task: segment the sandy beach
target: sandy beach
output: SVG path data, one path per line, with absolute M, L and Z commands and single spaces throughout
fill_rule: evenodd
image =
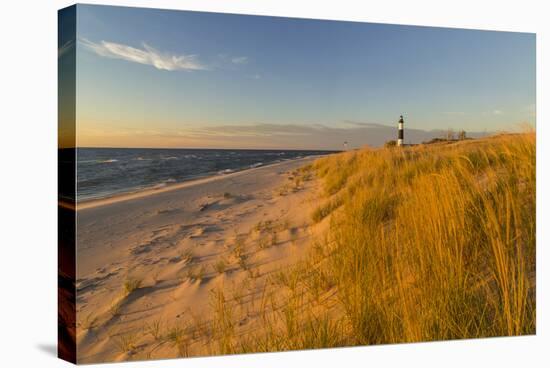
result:
M 212 317 L 212 295 L 217 290 L 223 290 L 232 295 L 243 293 L 241 307 L 247 309 L 237 329 L 244 332 L 254 327 L 254 319 L 260 318 L 256 311 L 268 275 L 298 261 L 307 249 L 312 233 L 310 219 L 318 187 L 316 180 L 296 170 L 314 161 L 312 157 L 288 161 L 229 174 L 200 179 L 155 190 L 125 195 L 78 205 L 77 312 L 79 363 L 118 360 L 176 357 L 183 354 L 173 345 L 155 342 L 154 327 L 193 324 L 197 329 Z M 196 332 L 186 345 L 186 355 L 204 355 L 208 334 Z M 135 347 L 130 356 L 119 347 L 129 335 Z

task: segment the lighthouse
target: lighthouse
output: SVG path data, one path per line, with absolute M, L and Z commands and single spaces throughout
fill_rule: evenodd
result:
M 397 146 L 402 146 L 404 141 L 404 127 L 403 129 L 404 122 L 403 117 L 401 114 L 398 124 L 398 135 Z

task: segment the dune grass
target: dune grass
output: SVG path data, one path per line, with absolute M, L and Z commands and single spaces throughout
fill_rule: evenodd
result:
M 126 295 L 129 295 L 134 291 L 140 288 L 142 281 L 139 279 L 131 278 L 129 278 L 125 280 L 123 287 L 124 287 L 124 291 Z
M 351 343 L 369 344 L 528 334 L 535 332 L 535 134 L 529 133 L 518 135 L 505 135 L 484 140 L 447 145 L 422 146 L 400 149 L 363 150 L 319 160 L 315 166 L 322 178 L 327 195 L 343 198 L 342 210 L 333 214 L 327 246 L 332 250 L 326 270 L 337 286 L 338 296 L 351 330 Z
M 186 333 L 185 329 L 177 325 L 171 328 L 170 328 L 167 334 L 167 340 L 177 349 L 179 357 L 187 357 L 189 353 L 189 344 L 190 342 L 188 337 L 188 333 Z
M 136 349 L 137 345 L 138 336 L 136 334 L 130 333 L 128 334 L 123 334 L 115 338 L 115 343 L 119 352 L 122 353 L 131 353 Z
M 234 333 L 234 322 L 226 312 L 227 302 L 218 294 L 215 314 L 221 352 L 226 353 L 425 341 L 530 334 L 535 333 L 535 133 L 526 133 L 441 145 L 424 145 L 402 148 L 366 149 L 329 156 L 318 160 L 312 168 L 323 185 L 321 205 L 312 215 L 313 222 L 329 221 L 328 232 L 319 240 L 306 260 L 295 267 L 273 275 L 271 287 L 284 296 L 281 302 L 264 303 L 262 326 L 246 338 L 238 340 Z
M 276 351 L 346 346 L 533 334 L 536 326 L 535 287 L 535 187 L 535 133 L 525 133 L 447 144 L 438 144 L 399 148 L 366 149 L 327 156 L 316 161 L 307 171 L 318 178 L 322 186 L 317 209 L 311 214 L 313 223 L 319 223 L 324 232 L 313 240 L 308 255 L 296 264 L 268 274 L 260 273 L 259 267 L 241 266 L 249 271 L 249 277 L 236 285 L 233 294 L 222 286 L 211 290 L 210 320 L 193 322 L 189 327 L 173 326 L 165 336 L 161 333 L 160 320 L 144 329 L 154 340 L 168 341 L 178 356 Z M 277 243 L 271 235 L 289 229 L 289 224 L 267 221 L 258 224 L 250 231 L 257 232 L 260 251 Z M 115 341 L 121 353 L 136 350 L 135 338 L 131 335 Z M 234 262 L 247 259 L 244 241 L 238 241 L 230 252 Z M 228 260 L 224 259 L 213 267 L 220 274 L 225 272 Z M 193 279 L 202 279 L 204 271 L 197 275 L 189 271 Z M 140 284 L 132 282 L 126 290 L 139 288 Z
M 163 335 L 162 331 L 163 325 L 162 319 L 159 318 L 154 320 L 150 323 L 146 324 L 145 329 L 146 333 L 150 335 L 154 340 L 155 341 L 160 341 L 163 339 Z

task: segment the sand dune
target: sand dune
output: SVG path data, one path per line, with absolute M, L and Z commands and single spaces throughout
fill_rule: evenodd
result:
M 267 275 L 297 261 L 304 253 L 312 235 L 309 220 L 318 188 L 316 180 L 297 179 L 295 170 L 311 162 L 314 158 L 305 158 L 182 184 L 163 189 L 92 202 L 78 206 L 77 313 L 79 362 L 175 357 L 179 355 L 201 355 L 209 352 L 205 349 L 208 333 L 197 332 L 185 346 L 186 352 L 181 352 L 181 345 L 156 341 L 154 330 L 193 324 L 197 330 L 212 317 L 212 301 L 215 290 L 225 290 L 234 295 L 244 294 L 241 307 L 248 309 L 238 327 L 242 332 L 254 326 L 253 320 L 261 317 L 255 312 Z
M 525 134 L 393 149 L 351 151 L 322 158 L 310 165 L 314 158 L 291 161 L 133 197 L 106 201 L 78 209 L 77 338 L 80 363 L 271 351 L 482 337 L 533 334 L 536 321 L 535 296 L 535 134 Z

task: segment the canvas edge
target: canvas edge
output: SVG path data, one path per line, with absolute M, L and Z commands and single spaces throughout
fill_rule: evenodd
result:
M 75 210 L 76 196 L 76 62 L 76 4 L 58 11 L 58 160 L 58 324 L 58 358 L 73 363 L 77 363 L 76 334 L 76 289 L 75 285 L 76 271 L 75 253 L 76 245 L 76 214 Z

